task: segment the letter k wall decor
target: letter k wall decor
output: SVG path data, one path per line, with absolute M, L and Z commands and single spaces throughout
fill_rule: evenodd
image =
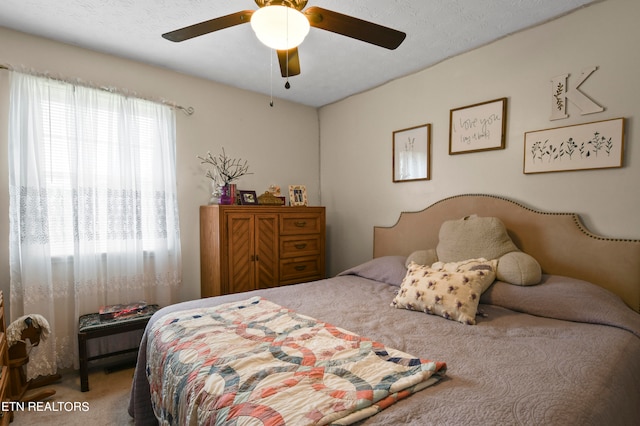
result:
M 552 92 L 551 96 L 552 108 L 551 120 L 567 119 L 569 116 L 566 112 L 567 101 L 571 101 L 580 110 L 582 115 L 605 111 L 603 107 L 599 105 L 583 93 L 579 88 L 587 79 L 591 74 L 597 70 L 596 66 L 583 70 L 575 86 L 569 87 L 569 74 L 563 74 L 552 79 Z

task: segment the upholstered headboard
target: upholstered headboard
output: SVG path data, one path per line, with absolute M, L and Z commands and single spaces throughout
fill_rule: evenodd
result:
M 418 212 L 403 212 L 396 224 L 391 227 L 374 227 L 374 257 L 389 255 L 410 255 L 413 251 L 437 247 L 440 226 L 444 221 L 458 219 L 473 214 L 497 217 L 503 221 L 514 243 L 523 251 L 534 257 L 541 265 L 543 273 L 568 276 L 592 282 L 617 294 L 633 309 L 640 312 L 640 240 L 608 238 L 596 235 L 587 230 L 576 213 L 554 213 L 537 211 L 502 197 L 482 194 L 469 194 L 446 198 Z

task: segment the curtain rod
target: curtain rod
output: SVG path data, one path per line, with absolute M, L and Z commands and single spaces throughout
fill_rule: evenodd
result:
M 33 70 L 19 69 L 7 64 L 0 64 L 0 69 L 4 69 L 6 70 L 20 72 L 40 77 L 43 77 L 71 84 L 78 84 L 87 87 L 95 88 L 113 93 L 117 93 L 126 96 L 133 96 L 142 99 L 162 104 L 182 111 L 185 115 L 190 116 L 195 112 L 193 106 L 185 107 L 174 102 L 163 99 L 160 100 L 141 96 L 134 92 L 120 88 L 94 85 L 95 84 L 78 79 L 67 78 L 53 75 L 47 72 L 41 72 Z

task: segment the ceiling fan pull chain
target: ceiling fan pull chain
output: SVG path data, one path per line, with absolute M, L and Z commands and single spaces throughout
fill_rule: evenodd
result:
M 273 56 L 271 51 L 269 51 L 270 63 L 270 104 L 269 102 L 270 107 L 274 107 L 273 96 Z
M 288 90 L 291 87 L 289 81 L 289 49 L 287 49 L 286 52 L 286 82 L 284 87 Z M 287 22 L 286 23 L 286 27 L 287 47 L 289 44 L 289 15 L 287 12 L 286 18 Z
M 290 89 L 289 76 L 289 50 L 287 50 L 286 53 L 286 78 L 285 89 Z

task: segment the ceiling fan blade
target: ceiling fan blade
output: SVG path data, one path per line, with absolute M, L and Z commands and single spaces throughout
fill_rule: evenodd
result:
M 206 21 L 162 34 L 162 37 L 173 42 L 179 42 L 220 30 L 241 24 L 250 22 L 250 18 L 254 11 L 250 10 L 245 10 Z
M 396 49 L 405 39 L 406 33 L 387 27 L 329 10 L 317 7 L 310 7 L 303 12 L 308 18 L 311 26 L 353 38 L 372 44 L 392 50 Z
M 300 65 L 298 51 L 297 47 L 289 50 L 278 50 L 277 53 L 282 77 L 289 77 L 294 76 L 300 74 Z

